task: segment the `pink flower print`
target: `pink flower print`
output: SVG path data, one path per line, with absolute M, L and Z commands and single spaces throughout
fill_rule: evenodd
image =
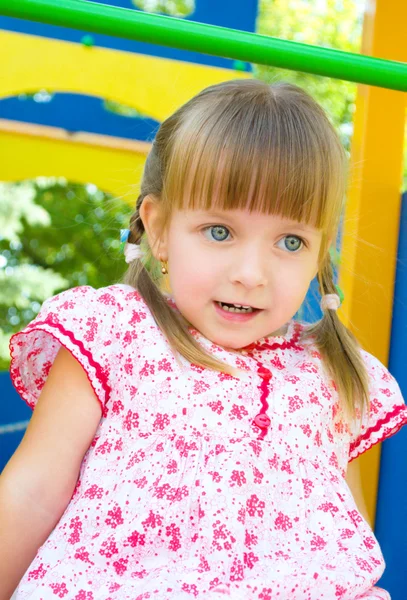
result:
M 303 402 L 298 395 L 294 395 L 296 396 L 291 396 L 293 397 L 288 396 L 289 406 L 289 411 L 290 413 L 294 412 L 299 409 L 303 406 Z
M 245 534 L 245 546 L 249 548 L 250 549 L 252 545 L 257 545 L 258 541 L 258 536 L 252 533 L 249 533 L 246 529 Z
M 50 584 L 49 584 L 53 591 L 53 594 L 58 596 L 59 598 L 63 598 L 67 593 L 68 595 L 68 590 L 65 583 L 52 583 Z
M 217 522 L 212 523 L 213 530 L 213 545 L 218 551 L 223 549 L 230 550 L 232 547 L 231 542 L 235 544 L 236 540 L 231 534 L 230 531 L 226 528 L 226 524 L 220 522 L 220 520 L 215 521 Z M 218 540 L 227 540 L 223 544 Z M 230 537 L 230 542 L 229 539 L 229 535 Z
M 109 587 L 109 593 L 112 593 L 118 591 L 121 587 L 121 585 L 117 583 L 111 583 Z
M 326 512 L 330 512 L 331 516 L 334 517 L 334 516 L 339 510 L 339 508 L 331 503 L 332 502 L 326 502 L 317 507 L 317 510 L 321 510 L 326 513 Z
M 124 368 L 125 372 L 129 375 L 132 375 L 133 373 L 133 361 L 131 357 L 127 357 L 124 363 Z
M 279 370 L 283 370 L 285 369 L 285 365 L 282 364 L 280 359 L 276 354 L 275 356 L 271 361 L 272 366 L 277 369 Z
M 289 460 L 283 460 L 281 466 L 281 472 L 287 471 L 286 472 L 289 474 L 294 474 L 291 468 Z
M 309 399 L 312 404 L 315 404 L 322 407 L 322 405 L 319 400 L 317 395 L 313 392 L 312 391 L 309 395 Z
M 219 483 L 222 479 L 222 477 L 218 472 L 214 471 L 209 471 L 208 474 L 211 475 L 214 482 Z
M 274 521 L 276 529 L 280 529 L 281 530 L 286 531 L 292 528 L 293 526 L 291 521 L 289 517 L 280 511 L 278 514 L 278 516 Z
M 94 600 L 94 597 L 92 592 L 90 591 L 80 590 L 76 596 L 75 595 L 74 600 Z
M 194 394 L 198 394 L 202 393 L 206 391 L 210 388 L 210 385 L 204 381 L 201 380 L 197 381 L 195 379 L 193 391 Z
M 115 414 L 119 414 L 124 408 L 124 406 L 121 400 L 117 400 L 112 403 L 112 407 L 111 409 L 114 415 Z
M 304 494 L 305 498 L 309 498 L 312 492 L 312 488 L 314 487 L 314 483 L 311 480 L 307 479 L 302 479 L 302 481 L 304 488 Z
M 124 522 L 122 515 L 122 511 L 119 505 L 116 504 L 114 508 L 108 511 L 109 518 L 105 519 L 105 523 L 110 526 L 114 529 L 116 529 L 116 527 Z
M 155 420 L 153 424 L 153 431 L 162 430 L 163 430 L 170 425 L 170 420 L 168 414 L 164 414 L 158 413 L 157 412 Z
M 263 588 L 261 593 L 258 595 L 259 600 L 272 600 L 272 589 L 270 588 Z
M 190 366 L 192 370 L 198 372 L 198 373 L 202 373 L 204 369 L 198 365 L 194 364 L 196 363 L 191 363 Z
M 366 537 L 368 538 L 363 538 L 364 543 L 366 547 L 368 550 L 372 550 L 374 548 L 375 544 L 375 540 L 371 537 Z
M 378 390 L 383 393 L 385 396 L 390 397 L 391 397 L 392 393 L 389 388 L 386 388 Z
M 314 438 L 314 440 L 315 442 L 318 447 L 321 447 L 322 443 L 321 433 L 318 430 Z
M 270 468 L 274 469 L 278 469 L 279 463 L 279 459 L 276 453 L 275 453 L 273 457 L 274 458 L 268 459 L 268 461 Z
M 171 460 L 170 460 L 167 466 L 167 472 L 168 474 L 175 473 L 178 471 L 177 462 L 173 459 Z
M 133 341 L 133 339 L 137 338 L 137 335 L 135 331 L 126 331 L 122 339 L 123 346 L 125 347 L 132 343 Z
M 61 304 L 61 308 L 65 310 L 75 309 L 75 304 L 73 301 L 67 300 L 69 301 L 66 301 Z
M 210 571 L 210 567 L 208 562 L 205 557 L 201 555 L 200 558 L 200 562 L 198 566 L 198 572 L 201 573 Z
M 197 451 L 198 451 L 198 448 L 195 442 L 185 442 L 185 438 L 181 437 L 176 441 L 175 446 L 176 448 L 180 454 L 181 457 L 188 457 L 188 453 L 190 450 Z
M 158 362 L 158 368 L 159 372 L 161 370 L 168 372 L 172 372 L 173 370 L 171 364 L 168 360 L 169 359 L 165 358 L 159 361 Z
M 238 510 L 238 514 L 237 521 L 243 524 L 245 524 L 245 519 L 246 515 L 245 510 L 243 507 Z
M 137 488 L 142 489 L 148 484 L 148 481 L 146 477 L 144 476 L 140 479 L 135 479 L 134 482 Z
M 352 521 L 356 528 L 363 520 L 362 517 L 360 515 L 357 510 L 348 510 L 348 514 Z
M 341 531 L 341 536 L 340 534 L 341 539 L 348 539 L 354 536 L 355 532 L 349 529 L 344 529 L 342 530 Z
M 250 569 L 254 568 L 255 563 L 259 561 L 259 558 L 253 552 L 249 552 L 249 553 L 244 552 L 243 554 L 244 560 L 244 565 Z
M 215 447 L 215 454 L 216 456 L 227 450 L 223 444 L 216 444 Z
M 80 541 L 80 536 L 82 533 L 82 522 L 81 522 L 79 517 L 78 516 L 70 520 L 69 528 L 73 530 L 69 538 L 68 539 L 68 543 L 73 544 L 74 544 Z
M 242 581 L 244 577 L 244 570 L 242 562 L 236 557 L 235 558 L 232 565 L 230 575 L 230 580 L 233 581 Z
M 236 484 L 241 487 L 243 484 L 247 483 L 245 476 L 244 471 L 233 470 L 232 473 L 231 477 L 229 480 L 229 485 L 232 487 L 236 486 L 234 485 Z
M 93 484 L 92 486 L 87 489 L 84 493 L 84 497 L 86 498 L 95 499 L 95 498 L 100 499 L 103 497 L 104 491 L 102 487 L 97 486 L 97 484 Z
M 331 400 L 332 396 L 332 395 L 328 388 L 325 384 L 321 382 L 321 389 L 323 397 L 324 397 L 329 400 Z
M 335 587 L 335 597 L 339 599 L 343 598 L 343 597 L 347 590 L 343 587 L 338 584 L 336 584 Z
M 150 377 L 150 375 L 154 375 L 155 371 L 155 368 L 154 363 L 149 363 L 148 360 L 146 360 L 143 367 L 140 372 L 140 375 L 144 375 L 146 377 Z
M 264 515 L 265 502 L 264 501 L 260 501 L 257 495 L 256 494 L 252 494 L 249 499 L 247 499 L 246 503 L 246 507 L 247 511 L 250 516 L 256 516 L 256 514 L 261 517 Z
M 91 561 L 89 557 L 89 553 L 86 549 L 84 545 L 76 550 L 74 557 L 75 558 L 84 562 L 94 565 L 94 562 Z
M 142 522 L 142 524 L 144 528 L 149 527 L 153 528 L 160 527 L 163 525 L 163 520 L 162 516 L 157 513 L 155 515 L 151 509 L 148 518 Z
M 311 541 L 311 549 L 312 551 L 321 550 L 326 546 L 326 542 L 325 541 L 321 536 L 314 534 L 314 536 L 312 540 Z
M 373 569 L 371 565 L 364 559 L 360 557 L 356 557 L 355 559 L 357 564 L 361 570 L 365 571 L 369 573 L 372 573 Z
M 118 575 L 122 575 L 127 569 L 128 557 L 126 558 L 121 558 L 114 562 L 113 561 L 113 566 L 115 570 Z
M 249 413 L 243 405 L 237 406 L 239 405 L 233 404 L 232 410 L 230 412 L 231 418 L 232 420 L 234 416 L 235 417 L 240 420 L 242 420 L 244 416 L 248 416 Z
M 285 376 L 285 380 L 291 383 L 295 384 L 300 381 L 300 378 L 298 376 L 294 375 L 287 375 L 289 376 Z
M 216 412 L 217 414 L 221 414 L 224 409 L 224 408 L 220 400 L 219 400 L 215 402 L 208 402 L 208 406 L 212 409 L 212 411 Z
M 44 567 L 43 563 L 41 563 L 38 568 L 33 570 L 28 573 L 28 580 L 35 579 L 35 580 L 42 579 L 45 575 L 47 571 Z
M 104 454 L 102 455 L 108 454 L 111 452 L 112 444 L 109 440 L 106 440 L 104 443 L 99 446 L 98 447 L 95 452 L 95 454 Z
M 166 536 L 171 538 L 168 548 L 169 548 L 169 550 L 177 551 L 181 546 L 180 541 L 180 531 L 179 527 L 176 526 L 174 522 L 168 526 L 166 526 Z
M 88 328 L 84 335 L 84 339 L 89 342 L 94 341 L 98 328 L 98 325 L 95 317 L 89 317 L 86 322 L 86 327 Z
M 329 464 L 337 469 L 339 469 L 338 457 L 337 456 L 335 453 L 336 452 L 332 452 L 329 460 Z
M 130 325 L 135 325 L 139 323 L 144 319 L 145 319 L 147 315 L 144 312 L 140 311 L 132 310 L 132 316 L 129 322 Z
M 103 555 L 107 558 L 111 558 L 114 554 L 118 554 L 118 549 L 116 545 L 115 541 L 113 537 L 110 537 L 102 543 L 102 545 L 99 551 L 99 554 Z
M 135 530 L 128 538 L 127 536 L 127 540 L 133 548 L 137 546 L 143 546 L 145 545 L 145 541 L 146 535 L 139 532 Z M 129 544 L 125 543 L 124 545 L 126 546 Z
M 195 584 L 182 583 L 182 590 L 186 592 L 187 593 L 191 594 L 196 597 L 198 594 L 199 593 L 197 588 Z
M 221 372 L 217 372 L 217 375 L 220 381 L 231 380 L 235 378 L 231 375 L 227 373 Z
M 307 424 L 305 425 L 300 425 L 300 427 L 304 434 L 305 435 L 310 438 L 312 431 L 309 425 Z
M 139 426 L 139 414 L 135 412 L 134 412 L 129 409 L 123 422 L 123 427 L 129 431 L 134 428 L 138 428 Z
M 250 371 L 250 367 L 247 365 L 246 364 L 241 358 L 237 358 L 236 361 L 237 369 L 238 367 L 241 371 L 242 370 Z
M 262 450 L 260 442 L 256 441 L 257 440 L 253 440 L 249 442 L 249 445 L 252 449 L 256 457 L 259 457 L 261 453 Z
M 145 452 L 142 450 L 138 450 L 131 455 L 129 461 L 126 466 L 126 469 L 132 468 L 135 464 L 142 462 L 145 460 Z
M 254 482 L 255 483 L 261 483 L 264 476 L 265 475 L 261 472 L 260 472 L 258 468 L 254 466 L 253 468 Z
M 313 373 L 317 373 L 318 371 L 316 367 L 313 363 L 305 362 L 305 361 L 297 366 L 301 372 Z

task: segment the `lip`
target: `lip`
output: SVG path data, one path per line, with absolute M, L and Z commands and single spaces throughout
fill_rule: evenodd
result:
M 222 310 L 219 306 L 215 300 L 213 303 L 216 311 L 219 316 L 228 321 L 240 323 L 248 321 L 253 318 L 263 310 L 257 309 L 251 313 L 237 313 L 229 312 Z

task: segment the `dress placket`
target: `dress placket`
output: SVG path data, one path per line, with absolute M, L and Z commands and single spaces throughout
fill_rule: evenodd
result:
M 271 345 L 266 343 L 258 344 L 254 343 L 246 347 L 244 353 L 257 362 L 257 373 L 262 379 L 262 383 L 258 386 L 261 392 L 260 400 L 262 405 L 259 413 L 253 418 L 253 423 L 261 430 L 257 439 L 263 439 L 267 434 L 271 421 L 270 416 L 266 413 L 269 407 L 268 398 L 270 394 L 270 381 L 273 376 L 272 372 L 253 354 L 253 350 L 273 349 Z

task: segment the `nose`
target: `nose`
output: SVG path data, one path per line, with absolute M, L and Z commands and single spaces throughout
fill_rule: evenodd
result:
M 232 271 L 233 283 L 239 283 L 248 289 L 255 288 L 261 286 L 266 286 L 268 282 L 267 268 L 271 266 L 266 264 L 267 261 L 264 250 L 259 246 L 251 246 L 246 248 L 241 252 L 240 252 L 233 266 Z

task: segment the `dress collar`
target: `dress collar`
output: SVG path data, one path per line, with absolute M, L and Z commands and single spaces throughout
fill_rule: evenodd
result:
M 244 351 L 245 354 L 255 351 L 264 350 L 273 350 L 277 348 L 289 348 L 297 344 L 298 340 L 299 340 L 302 328 L 301 324 L 293 319 L 287 323 L 285 333 L 273 336 L 272 335 L 263 337 L 248 345 L 234 351 L 238 353 Z M 172 295 L 163 291 L 163 295 L 167 300 L 171 307 L 175 309 L 179 314 L 179 310 Z M 188 329 L 189 329 L 192 334 L 197 334 L 202 337 L 205 337 L 191 325 Z

